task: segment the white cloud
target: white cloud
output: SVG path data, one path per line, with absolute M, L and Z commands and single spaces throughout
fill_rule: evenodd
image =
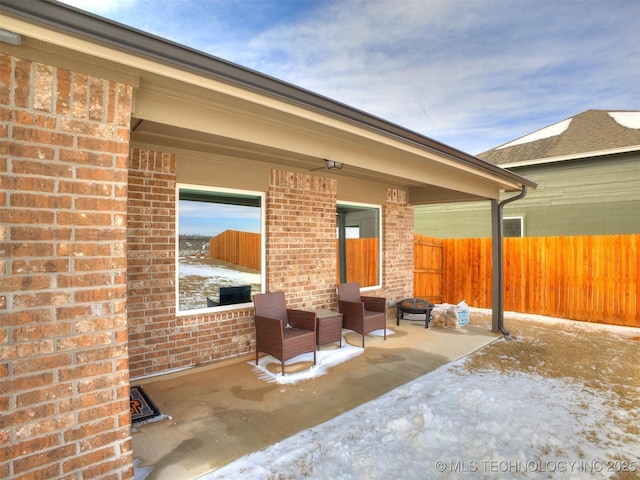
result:
M 234 2 L 230 1 L 158 1 L 132 0 L 120 3 L 121 11 L 108 13 L 112 18 L 221 57 L 340 101 L 471 153 L 479 153 L 589 109 L 640 110 L 640 46 L 636 29 L 629 19 L 640 17 L 640 3 L 633 0 L 605 0 L 541 2 L 530 0 L 516 2 L 456 0 L 367 0 Z
M 608 108 L 595 102 L 610 104 L 615 108 L 637 108 L 631 102 L 637 98 L 638 87 L 631 85 L 639 56 L 631 29 L 624 27 L 632 4 L 591 2 L 589 12 L 574 2 L 506 4 L 502 2 L 334 2 L 298 24 L 278 26 L 255 37 L 241 55 L 240 62 L 387 119 L 472 153 L 479 152 L 591 108 Z

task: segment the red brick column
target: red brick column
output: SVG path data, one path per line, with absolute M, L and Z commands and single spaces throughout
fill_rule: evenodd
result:
M 210 362 L 233 358 L 250 353 L 255 345 L 255 330 L 253 322 L 253 309 L 242 308 L 214 313 L 176 315 L 175 291 L 176 287 L 176 170 L 179 159 L 176 155 L 156 151 L 132 149 L 129 161 L 129 176 L 127 270 L 130 372 L 132 378 L 143 377 Z
M 176 346 L 175 335 L 175 271 L 176 193 L 176 155 L 159 152 L 133 149 L 129 158 L 128 241 L 128 270 L 127 274 L 130 365 L 132 378 L 176 367 L 171 357 Z
M 336 300 L 336 265 L 337 259 L 336 220 L 337 183 L 334 179 L 311 175 L 271 169 L 267 208 L 267 283 L 269 291 L 284 291 L 289 305 L 293 308 L 335 308 Z
M 0 139 L 2 147 L 0 161 L 0 274 L 0 478 L 133 478 L 129 408 L 126 300 L 126 230 L 127 161 L 132 88 L 122 84 L 0 54 Z
M 384 244 L 383 275 L 384 295 L 389 300 L 397 300 L 413 296 L 414 254 L 414 218 L 413 207 L 407 204 L 407 196 L 406 191 L 399 189 L 387 188 L 385 205 L 383 207 L 383 228 Z

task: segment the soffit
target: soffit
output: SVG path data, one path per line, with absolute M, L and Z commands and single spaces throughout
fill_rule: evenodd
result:
M 256 132 L 256 142 L 247 141 L 248 133 L 238 139 L 230 135 L 221 135 L 213 129 L 211 133 L 145 120 L 137 119 L 130 138 L 134 145 L 158 148 L 176 153 L 185 152 L 200 152 L 207 155 L 236 159 L 237 164 L 254 163 L 316 174 L 326 174 L 365 180 L 410 189 L 416 192 L 425 189 L 434 192 L 447 192 L 442 198 L 461 198 L 465 201 L 475 199 L 498 198 L 499 192 L 494 181 L 480 178 L 472 172 L 467 172 L 434 162 L 426 162 L 423 158 L 373 145 L 369 146 L 302 130 L 297 125 L 295 130 L 286 129 L 280 130 L 271 125 L 236 124 L 232 127 L 249 132 Z M 325 168 L 324 157 L 343 162 L 343 169 L 332 172 Z M 231 125 L 235 122 L 209 116 L 212 124 L 226 123 Z M 430 196 L 428 204 L 438 201 Z
M 197 138 L 199 142 L 226 145 L 241 149 L 245 146 L 252 151 L 275 149 L 289 154 L 278 156 L 297 159 L 289 167 L 305 168 L 309 165 L 297 163 L 299 158 L 310 158 L 315 168 L 326 158 L 341 162 L 362 174 L 399 185 L 431 185 L 438 184 L 486 194 L 486 188 L 490 185 L 492 199 L 502 189 L 509 191 L 519 190 L 521 184 L 458 161 L 450 156 L 434 150 L 402 141 L 330 116 L 296 107 L 258 103 L 239 97 L 230 97 L 219 92 L 203 91 L 197 86 L 179 86 L 166 90 L 148 82 L 142 82 L 136 93 L 135 116 L 140 119 L 152 120 L 150 126 L 146 121 L 143 131 L 167 134 L 162 125 L 193 131 L 186 137 Z

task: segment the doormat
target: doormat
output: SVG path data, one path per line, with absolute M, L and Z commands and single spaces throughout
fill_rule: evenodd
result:
M 143 386 L 132 386 L 130 389 L 130 410 L 132 423 L 137 424 L 154 420 L 159 420 L 166 417 L 160 413 L 160 412 L 153 402 L 149 398 L 144 391 Z

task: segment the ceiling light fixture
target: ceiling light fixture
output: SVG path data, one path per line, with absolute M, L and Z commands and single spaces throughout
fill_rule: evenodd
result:
M 343 163 L 334 161 L 333 160 L 325 159 L 326 165 L 329 170 L 337 170 L 342 169 Z
M 9 31 L 0 28 L 0 42 L 9 44 L 14 45 L 21 45 L 22 41 L 21 37 L 19 34 Z

